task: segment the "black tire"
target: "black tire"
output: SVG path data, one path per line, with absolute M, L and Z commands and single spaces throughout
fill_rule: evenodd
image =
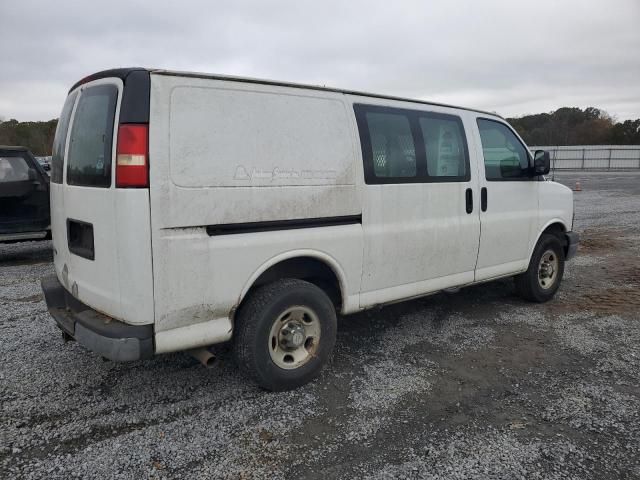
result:
M 559 287 L 563 276 L 564 270 L 565 257 L 564 250 L 560 241 L 556 236 L 549 234 L 543 234 L 540 238 L 535 248 L 530 261 L 529 266 L 526 272 L 515 277 L 516 292 L 522 297 L 527 300 L 540 303 L 549 301 L 553 298 Z M 550 251 L 553 252 L 558 264 L 553 281 L 545 289 L 540 285 L 539 276 L 539 268 L 541 259 L 545 253 Z
M 337 324 L 335 307 L 325 292 L 312 283 L 296 279 L 283 279 L 260 287 L 247 298 L 236 315 L 234 329 L 234 354 L 240 368 L 266 390 L 277 391 L 291 390 L 307 383 L 317 377 L 328 360 L 335 344 Z M 320 339 L 313 354 L 307 362 L 297 368 L 283 369 L 274 362 L 269 351 L 271 328 L 284 311 L 293 306 L 302 306 L 315 312 L 320 325 Z

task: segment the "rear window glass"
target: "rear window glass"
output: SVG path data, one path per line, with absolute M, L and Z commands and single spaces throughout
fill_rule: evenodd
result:
M 63 175 L 63 166 L 65 151 L 65 147 L 69 123 L 74 103 L 77 95 L 77 91 L 68 96 L 64 104 L 57 126 L 53 144 L 51 166 L 51 181 L 55 183 L 62 183 Z
M 111 185 L 111 163 L 114 120 L 118 89 L 113 85 L 99 85 L 101 86 L 90 87 L 82 91 L 75 113 L 70 137 L 67 172 L 67 184 L 84 186 L 107 187 Z
M 21 156 L 0 156 L 0 183 L 4 183 L 22 181 L 29 181 L 29 167 L 25 159 Z

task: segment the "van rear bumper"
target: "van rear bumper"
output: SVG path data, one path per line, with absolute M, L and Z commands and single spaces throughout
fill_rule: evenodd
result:
M 47 306 L 49 312 L 63 332 L 74 338 L 79 343 L 90 350 L 108 359 L 115 361 L 132 361 L 151 357 L 154 353 L 153 332 L 153 325 L 129 325 L 107 316 L 92 309 L 75 298 L 65 289 L 55 275 L 41 278 L 41 284 Z

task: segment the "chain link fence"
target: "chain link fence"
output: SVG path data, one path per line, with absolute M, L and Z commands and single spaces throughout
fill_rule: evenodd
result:
M 590 145 L 588 146 L 540 146 L 530 147 L 532 153 L 536 150 L 546 150 L 550 152 L 551 164 L 553 170 L 635 170 L 640 169 L 640 145 L 625 146 L 615 145 Z

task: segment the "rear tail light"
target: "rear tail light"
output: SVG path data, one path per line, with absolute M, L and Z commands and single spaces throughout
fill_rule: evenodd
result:
M 148 165 L 148 125 L 144 124 L 123 124 L 119 126 L 117 145 L 116 170 L 116 187 L 135 188 L 144 188 L 149 186 Z

